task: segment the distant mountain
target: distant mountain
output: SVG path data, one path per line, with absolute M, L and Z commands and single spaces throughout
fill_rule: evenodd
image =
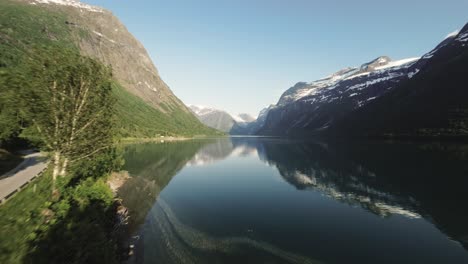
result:
M 255 118 L 249 114 L 243 113 L 236 115 L 231 115 L 225 111 L 217 109 L 210 107 L 193 105 L 189 105 L 189 107 L 202 123 L 208 126 L 233 135 L 253 135 L 262 127 L 270 107 L 262 110 L 257 118 Z
M 233 118 L 237 121 L 235 122 L 242 123 L 248 123 L 252 122 L 256 120 L 257 119 L 250 115 L 245 113 L 242 113 L 236 116 L 233 116 Z
M 193 105 L 189 105 L 189 107 L 201 122 L 206 125 L 210 127 L 224 132 L 229 133 L 231 130 L 237 123 L 231 115 L 224 111 L 209 107 L 199 106 Z
M 314 136 L 330 135 L 343 137 L 348 136 L 420 135 L 468 135 L 466 128 L 468 124 L 467 114 L 468 95 L 465 88 L 468 82 L 467 42 L 468 38 L 467 25 L 459 33 L 449 36 L 433 50 L 420 58 L 411 58 L 394 61 L 386 56 L 379 57 L 358 67 L 345 68 L 325 78 L 309 83 L 300 82 L 283 93 L 277 104 L 270 109 L 264 125 L 257 133 L 269 135 L 292 136 Z
M 255 135 L 262 128 L 265 123 L 266 118 L 270 110 L 274 108 L 274 104 L 269 106 L 261 110 L 257 118 L 250 122 L 238 123 L 238 125 L 234 127 L 233 128 L 230 132 L 230 134 L 235 135 Z

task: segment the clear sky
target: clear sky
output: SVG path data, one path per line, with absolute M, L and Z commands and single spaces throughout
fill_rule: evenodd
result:
M 328 75 L 346 66 L 358 66 L 381 55 L 387 55 L 394 59 L 420 56 L 434 47 L 449 33 L 462 27 L 468 20 L 468 0 L 385 0 L 324 1 L 304 0 L 82 0 L 84 2 L 110 9 L 146 47 L 162 77 L 177 96 L 187 104 L 198 104 L 216 107 L 234 114 L 244 112 L 255 115 L 264 107 L 277 101 L 283 91 L 300 81 L 311 81 Z

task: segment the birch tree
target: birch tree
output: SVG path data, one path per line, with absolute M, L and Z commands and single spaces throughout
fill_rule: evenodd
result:
M 51 155 L 51 160 L 53 168 L 52 175 L 54 184 L 58 176 L 66 176 L 71 165 L 78 161 L 90 159 L 113 146 L 113 110 L 114 100 L 112 93 L 111 70 L 93 59 L 81 56 L 73 52 L 66 52 L 62 51 L 57 55 L 47 54 L 39 63 L 35 62 L 31 68 L 28 89 L 22 88 L 21 98 L 28 103 L 26 109 L 30 117 L 31 123 L 41 137 L 46 149 Z

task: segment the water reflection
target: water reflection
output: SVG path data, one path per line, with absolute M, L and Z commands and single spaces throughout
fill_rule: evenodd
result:
M 206 141 L 202 140 L 197 142 L 202 142 L 206 143 L 195 155 L 189 162 L 188 165 L 200 166 L 207 165 L 226 158 L 233 152 L 234 148 L 233 143 L 229 140 L 216 140 Z
M 162 197 L 156 202 L 161 192 L 184 166 L 212 166 L 227 159 L 250 158 L 260 160 L 278 171 L 283 180 L 300 192 L 315 192 L 352 207 L 358 207 L 382 218 L 387 218 L 396 215 L 411 219 L 424 219 L 434 225 L 448 236 L 468 249 L 468 213 L 466 209 L 466 188 L 468 181 L 467 145 L 456 144 L 374 143 L 345 144 L 335 143 L 297 142 L 283 139 L 231 138 L 229 139 L 201 140 L 161 144 L 128 145 L 126 152 L 126 168 L 132 177 L 119 192 L 126 205 L 131 209 L 133 231 L 145 236 L 145 245 L 140 245 L 140 262 L 150 263 L 157 259 L 171 260 L 175 263 L 256 263 L 260 262 L 277 263 L 317 263 L 316 258 L 304 255 L 307 251 L 299 247 L 288 250 L 264 240 L 272 234 L 257 237 L 249 231 L 241 236 L 219 236 L 193 227 L 197 221 L 194 217 L 190 218 L 193 223 L 178 219 L 177 214 L 185 215 L 181 209 L 175 213 Z M 183 203 L 180 192 L 172 198 L 172 203 Z M 250 199 L 259 199 L 260 194 L 251 194 Z M 239 257 L 236 252 L 248 257 L 251 262 Z M 287 238 L 283 236 L 283 245 L 288 245 Z M 144 250 L 149 246 L 155 250 Z M 339 259 L 330 258 L 331 262 Z M 207 252 L 218 252 L 213 255 Z M 216 207 L 215 202 L 210 206 Z
M 119 190 L 119 196 L 124 200 L 124 204 L 129 208 L 131 217 L 129 223 L 131 231 L 135 231 L 140 225 L 144 223 L 146 216 L 155 203 L 156 199 L 160 193 L 177 173 L 204 147 L 214 144 L 219 144 L 219 141 L 209 140 L 201 141 L 178 142 L 155 144 L 140 144 L 130 145 L 125 148 L 125 168 L 129 173 L 131 177 Z M 208 150 L 207 153 L 214 153 Z

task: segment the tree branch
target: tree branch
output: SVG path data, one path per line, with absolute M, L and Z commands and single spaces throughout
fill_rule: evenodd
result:
M 109 146 L 104 146 L 106 147 L 102 147 L 95 150 L 90 153 L 75 159 L 69 161 L 71 162 L 75 162 L 89 157 L 97 153 L 102 150 L 109 148 L 111 147 Z

